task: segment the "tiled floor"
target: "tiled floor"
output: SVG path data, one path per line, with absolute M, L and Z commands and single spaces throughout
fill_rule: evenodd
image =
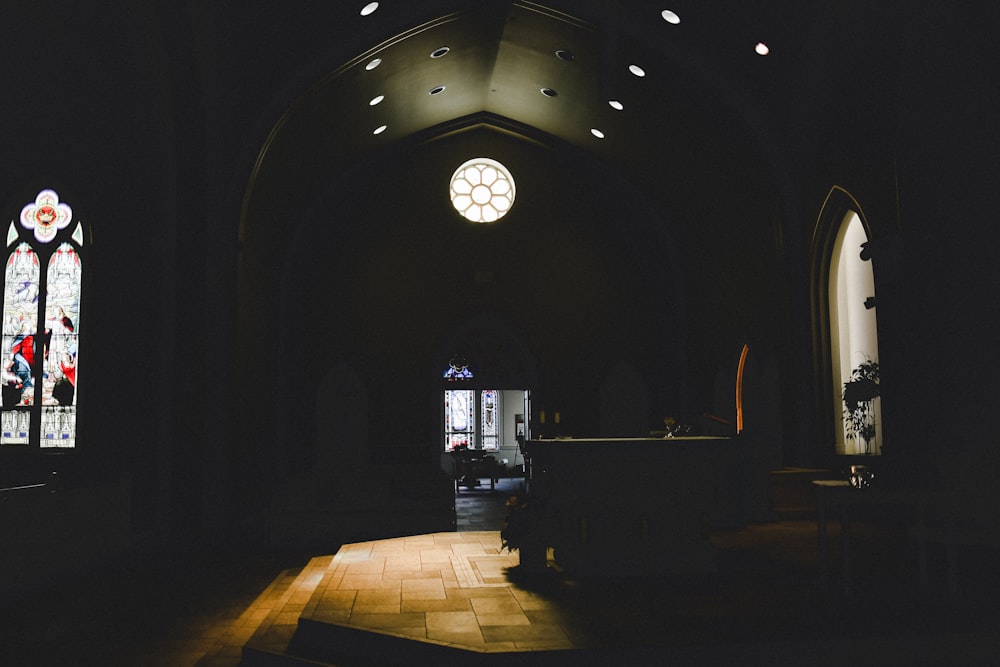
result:
M 811 519 L 788 520 L 711 533 L 711 541 L 720 554 L 719 572 L 638 580 L 578 580 L 553 570 L 541 578 L 511 576 L 518 554 L 501 553 L 498 529 L 506 511 L 502 503 L 510 494 L 521 492 L 520 480 L 503 480 L 497 488 L 462 489 L 456 501 L 460 531 L 345 545 L 334 557 L 314 560 L 303 574 L 297 590 L 310 593 L 299 615 L 328 629 L 312 646 L 293 646 L 308 655 L 321 656 L 325 647 L 356 644 L 358 635 L 336 633 L 329 629 L 367 629 L 387 636 L 467 649 L 478 654 L 541 657 L 542 664 L 560 664 L 559 655 L 572 655 L 575 663 L 605 664 L 609 658 L 639 664 L 713 664 L 738 658 L 745 664 L 941 664 L 988 664 L 1000 651 L 1000 641 L 992 631 L 1000 617 L 992 602 L 999 590 L 996 583 L 986 584 L 993 553 L 966 553 L 966 583 L 957 595 L 945 591 L 942 552 L 932 550 L 932 587 L 919 589 L 912 541 L 891 517 L 860 518 L 853 527 L 856 591 L 848 598 L 835 584 L 826 589 L 818 583 L 816 523 Z M 271 613 L 273 631 L 262 625 L 249 644 L 282 651 L 293 628 L 280 625 L 295 620 L 303 594 L 297 602 Z M 831 549 L 836 556 L 840 528 L 834 521 L 830 527 Z M 397 649 L 396 661 L 407 664 L 407 649 Z M 839 573 L 839 562 L 830 562 L 834 579 Z
M 503 502 L 519 482 L 505 479 L 498 488 L 463 489 L 456 499 L 460 531 L 355 543 L 326 554 L 265 553 L 236 549 L 179 554 L 129 563 L 118 570 L 51 591 L 51 595 L 16 606 L 0 617 L 0 663 L 16 665 L 237 666 L 247 645 L 278 652 L 295 638 L 297 649 L 310 650 L 330 640 L 329 627 L 349 634 L 332 635 L 334 641 L 365 653 L 363 629 L 372 629 L 410 647 L 413 639 L 438 646 L 465 646 L 490 658 L 506 651 L 530 651 L 519 655 L 551 657 L 554 649 L 595 647 L 573 655 L 577 664 L 610 664 L 626 660 L 631 664 L 722 664 L 738 659 L 741 664 L 905 664 L 936 665 L 997 664 L 1000 583 L 994 575 L 995 551 L 963 549 L 959 592 L 946 590 L 943 551 L 930 550 L 931 586 L 923 591 L 917 585 L 914 543 L 890 517 L 858 518 L 853 528 L 855 595 L 818 585 L 816 522 L 808 517 L 711 532 L 711 542 L 720 553 L 718 573 L 639 580 L 576 580 L 563 574 L 511 580 L 509 568 L 517 563 L 517 554 L 501 553 L 497 530 L 504 514 Z M 839 548 L 839 527 L 830 525 L 830 551 Z M 347 667 L 365 662 L 340 656 L 327 662 Z
M 240 664 L 244 644 L 263 627 L 272 638 L 283 632 L 290 637 L 303 604 L 301 589 L 325 559 L 331 561 L 336 548 L 311 561 L 315 554 L 299 550 L 275 551 L 251 542 L 212 546 L 130 560 L 112 569 L 52 586 L 44 595 L 12 604 L 0 600 L 0 664 L 24 666 L 178 666 L 233 667 Z M 498 529 L 505 513 L 503 503 L 509 492 L 519 487 L 520 479 L 501 479 L 492 492 L 486 479 L 480 487 L 462 489 L 456 498 L 458 530 Z
M 498 531 L 429 534 L 345 545 L 333 558 L 315 558 L 296 585 L 296 590 L 287 601 L 308 598 L 301 610 L 302 617 L 318 621 L 483 652 L 578 648 L 583 638 L 574 635 L 571 627 L 560 622 L 554 602 L 508 580 L 507 569 L 518 565 L 517 553 L 501 552 Z M 264 627 L 249 642 L 255 647 L 283 651 L 289 638 L 281 627 L 274 633 Z M 288 620 L 298 620 L 299 604 L 288 604 L 272 613 L 276 626 L 285 614 Z
M 519 566 L 518 554 L 502 551 L 499 530 L 506 514 L 505 501 L 512 494 L 523 493 L 523 480 L 504 477 L 491 486 L 486 479 L 477 487 L 461 487 L 456 495 L 457 532 L 405 537 L 344 545 L 335 555 L 314 558 L 290 585 L 268 589 L 240 621 L 241 627 L 260 619 L 248 645 L 275 654 L 285 651 L 301 616 L 324 623 L 484 651 L 531 650 L 574 647 L 565 630 L 548 621 L 549 603 L 529 591 L 512 585 L 507 576 L 508 568 Z
M 499 552 L 499 537 L 495 531 L 434 534 L 345 545 L 336 556 L 315 559 L 275 605 L 262 601 L 269 611 L 248 645 L 277 653 L 285 651 L 300 617 L 322 626 L 305 645 L 292 645 L 292 651 L 315 659 L 334 654 L 336 664 L 357 664 L 371 649 L 343 630 L 368 630 L 386 636 L 471 651 L 471 655 L 519 654 L 518 662 L 541 656 L 543 664 L 561 664 L 558 655 L 570 656 L 578 664 L 601 664 L 611 656 L 637 664 L 707 664 L 739 658 L 746 664 L 931 664 L 986 664 L 1000 652 L 1000 640 L 993 633 L 998 616 L 990 601 L 997 587 L 956 596 L 918 589 L 908 566 L 887 575 L 880 560 L 900 558 L 896 540 L 873 526 L 856 525 L 856 542 L 865 552 L 858 569 L 878 568 L 879 579 L 864 574 L 859 591 L 850 598 L 820 587 L 815 578 L 815 523 L 793 520 L 717 535 L 713 540 L 727 557 L 719 573 L 656 580 L 576 581 L 560 575 L 512 580 L 507 569 L 517 564 L 517 556 Z M 388 664 L 408 664 L 414 650 L 396 646 Z M 442 665 L 451 654 L 435 655 L 432 661 Z M 360 653 L 351 657 L 352 644 Z
M 500 530 L 507 510 L 504 504 L 511 495 L 524 493 L 524 478 L 499 478 L 492 488 L 488 480 L 483 479 L 478 487 L 461 487 L 455 498 L 457 530 L 461 532 L 468 531 Z

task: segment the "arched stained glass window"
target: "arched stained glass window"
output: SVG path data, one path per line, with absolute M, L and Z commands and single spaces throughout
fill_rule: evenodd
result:
M 475 431 L 474 410 L 475 406 L 474 402 L 475 394 L 474 390 L 446 390 L 444 394 L 445 430 L 445 451 L 451 451 L 457 446 L 473 447 Z
M 482 450 L 499 450 L 499 438 L 500 432 L 499 428 L 500 400 L 500 393 L 496 390 L 488 389 L 482 391 L 480 397 L 480 406 L 482 445 Z
M 11 221 L 7 234 L 7 254 L 4 277 L 3 328 L 2 344 L 3 374 L 0 446 L 36 446 L 44 448 L 71 448 L 76 446 L 78 366 L 83 263 L 84 227 L 53 189 L 40 191 L 33 201 L 24 206 L 18 219 Z
M 473 372 L 468 368 L 468 363 L 463 357 L 455 357 L 449 362 L 449 366 L 443 374 L 444 378 L 450 381 L 473 379 Z

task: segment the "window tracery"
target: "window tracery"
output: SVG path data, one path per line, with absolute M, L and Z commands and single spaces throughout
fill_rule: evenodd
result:
M 72 448 L 76 446 L 79 345 L 83 266 L 84 228 L 79 220 L 74 221 L 72 208 L 60 199 L 55 190 L 44 189 L 22 209 L 18 218 L 10 222 L 7 235 L 7 255 L 4 276 L 2 355 L 2 400 L 0 404 L 0 446 L 37 446 L 43 448 Z

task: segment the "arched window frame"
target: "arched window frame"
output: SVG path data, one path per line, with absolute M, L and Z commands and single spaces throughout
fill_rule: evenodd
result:
M 85 314 L 85 281 L 89 235 L 86 227 L 66 200 L 53 188 L 42 188 L 22 197 L 8 209 L 3 279 L 3 350 L 4 395 L 1 409 L 0 451 L 65 451 L 75 449 L 78 445 L 81 313 Z M 23 260 L 37 267 L 37 280 L 28 285 L 14 282 L 12 262 Z M 27 373 L 15 373 L 13 345 L 30 350 L 32 358 Z M 14 330 L 15 325 L 32 335 L 30 345 Z
M 482 450 L 487 451 L 499 451 L 501 434 L 499 419 L 501 412 L 501 392 L 495 389 L 482 389 L 480 393 L 480 427 Z
M 458 447 L 474 448 L 476 435 L 475 420 L 475 403 L 476 393 L 474 389 L 445 389 L 443 402 L 444 416 L 444 451 L 449 452 Z
M 838 186 L 833 186 L 825 199 L 817 221 L 812 247 L 812 301 L 815 392 L 816 400 L 815 411 L 820 440 L 829 444 L 832 454 L 880 453 L 882 436 L 880 418 L 876 425 L 876 440 L 867 452 L 851 451 L 844 441 L 844 409 L 843 382 L 849 378 L 850 372 L 842 373 L 834 346 L 839 341 L 832 328 L 837 324 L 832 318 L 831 295 L 834 290 L 830 280 L 834 261 L 839 258 L 837 243 L 852 214 L 857 216 L 867 240 L 873 239 L 870 225 L 859 202 L 846 190 Z M 877 358 L 849 360 L 852 368 L 864 361 L 878 363 Z M 877 347 L 877 330 L 875 336 Z

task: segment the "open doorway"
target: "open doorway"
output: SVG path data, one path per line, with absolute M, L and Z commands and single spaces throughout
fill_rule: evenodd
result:
M 507 474 L 522 474 L 524 462 L 518 440 L 530 437 L 530 391 L 523 389 L 505 389 L 456 387 L 443 390 L 441 397 L 442 451 L 442 466 L 447 472 L 452 472 L 453 458 L 451 453 L 456 448 L 466 448 L 480 451 L 485 455 L 493 456 Z

